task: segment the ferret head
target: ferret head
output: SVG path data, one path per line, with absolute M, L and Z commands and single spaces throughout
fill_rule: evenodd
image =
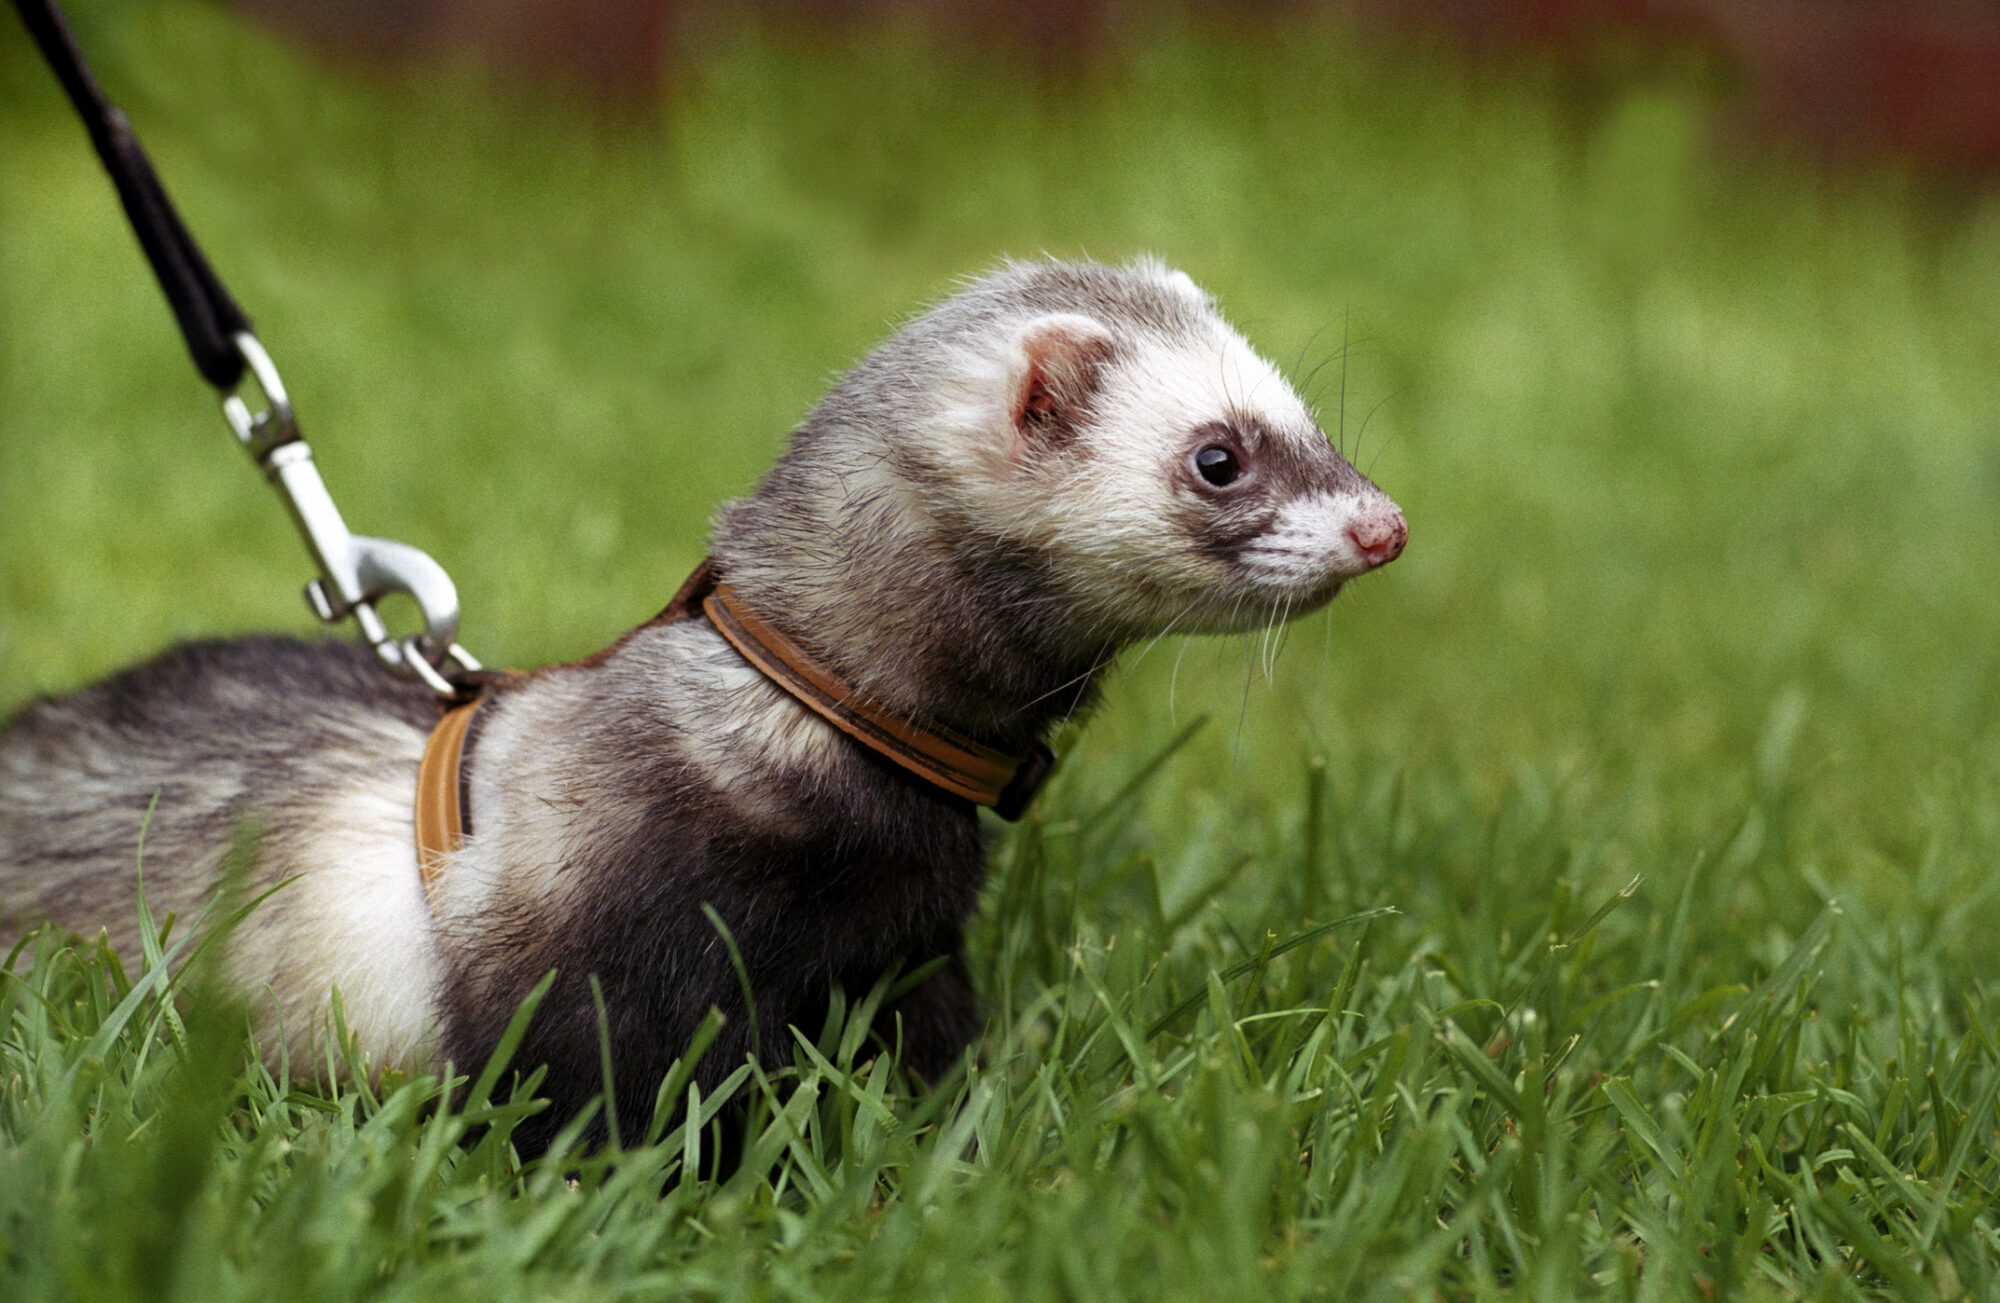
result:
M 1339 454 L 1289 384 L 1230 327 L 1189 278 L 1150 260 L 1124 268 L 1057 262 L 1013 264 L 980 279 L 909 323 L 847 374 L 794 433 L 790 448 L 752 496 L 723 509 L 712 555 L 747 598 L 826 654 L 877 699 L 912 706 L 949 699 L 964 723 L 981 700 L 1036 699 L 1054 684 L 1085 680 L 1119 645 L 1163 631 L 1218 631 L 1259 626 L 1322 606 L 1349 580 L 1398 556 L 1407 533 L 1398 507 Z
M 1408 532 L 1397 506 L 1339 454 L 1291 386 L 1222 319 L 1211 300 L 1184 274 L 1144 260 L 1126 269 L 1063 262 L 1013 265 L 976 283 L 905 333 L 946 346 L 937 416 L 907 432 L 902 458 L 954 528 L 1036 558 L 1093 625 L 1115 636 L 1136 637 L 1167 629 L 1214 631 L 1250 627 L 1318 608 L 1349 580 L 1399 556 Z

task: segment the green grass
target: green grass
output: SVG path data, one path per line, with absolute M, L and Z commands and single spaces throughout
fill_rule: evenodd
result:
M 1212 288 L 1256 344 L 1297 371 L 1345 448 L 1406 506 L 1410 552 L 1285 639 L 1161 644 L 1126 665 L 1032 818 L 1003 836 L 973 958 L 993 1019 L 981 1062 L 928 1096 L 832 1026 L 803 1029 L 798 1057 L 738 1076 L 753 1160 L 719 1183 L 653 1100 L 617 1100 L 623 1151 L 520 1166 L 505 1138 L 525 1101 L 503 1084 L 446 1108 L 434 1080 L 294 1087 L 251 1065 L 236 1017 L 191 968 L 33 940 L 0 990 L 0 1297 L 183 1298 L 1976 1298 L 2000 1296 L 1994 968 L 2000 925 L 2000 191 L 1858 164 L 1828 173 L 1728 144 L 1726 78 L 1681 59 L 1466 66 L 1438 52 L 1311 20 L 1234 34 L 1174 21 L 1129 36 L 1082 82 L 890 28 L 806 37 L 706 28 L 663 106 L 606 118 L 451 71 L 372 76 L 315 62 L 204 7 L 90 6 L 79 33 L 292 386 L 327 478 L 354 528 L 419 543 L 458 579 L 474 652 L 516 666 L 580 655 L 652 613 L 700 554 L 706 513 L 753 480 L 829 376 L 952 278 L 1010 254 L 1159 252 Z M 305 625 L 303 553 L 194 378 L 93 158 L 16 30 L 0 27 L 0 710 L 198 634 Z

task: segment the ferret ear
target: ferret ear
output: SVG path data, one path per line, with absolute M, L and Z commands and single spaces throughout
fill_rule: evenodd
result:
M 1017 338 L 1017 360 L 1011 394 L 1010 416 L 1019 451 L 1065 443 L 1085 422 L 1099 393 L 1102 370 L 1113 354 L 1114 341 L 1109 329 L 1087 316 L 1066 313 L 1044 316 L 1026 326 Z

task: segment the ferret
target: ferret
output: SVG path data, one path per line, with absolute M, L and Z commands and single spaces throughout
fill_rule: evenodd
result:
M 317 1064 L 336 987 L 348 1028 L 378 1070 L 481 1064 L 536 981 L 556 972 L 515 1061 L 547 1067 L 548 1133 L 603 1089 L 595 982 L 601 989 L 618 1099 L 647 1101 L 712 1006 L 727 1019 L 696 1077 L 709 1088 L 748 1054 L 788 1063 L 792 1025 L 817 1030 L 834 984 L 863 992 L 890 966 L 946 961 L 886 1012 L 905 1065 L 929 1080 L 951 1069 L 981 1030 L 960 940 L 985 881 L 985 837 L 973 802 L 888 761 L 801 703 L 697 613 L 641 626 L 595 657 L 509 679 L 483 704 L 461 777 L 468 831 L 425 889 L 412 832 L 417 771 L 440 709 L 426 688 L 388 676 L 365 647 L 271 637 L 191 643 L 74 694 L 28 704 L 0 735 L 0 897 L 11 929 L 46 918 L 135 952 L 135 851 L 153 911 L 196 917 L 242 828 L 256 835 L 251 891 L 285 881 L 239 925 L 225 948 L 226 979 L 257 1007 L 266 1055 Z M 1163 633 L 1256 628 L 1322 607 L 1350 580 L 1399 556 L 1408 530 L 1396 504 L 1340 455 L 1291 386 L 1237 334 L 1187 275 L 1146 259 L 1124 267 L 1053 261 L 1007 264 L 917 316 L 847 373 L 806 417 L 755 492 L 719 509 L 708 564 L 744 605 L 886 714 L 1008 754 L 1029 752 L 1086 705 L 1121 647 Z

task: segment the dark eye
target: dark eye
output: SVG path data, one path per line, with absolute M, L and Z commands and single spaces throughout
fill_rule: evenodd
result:
M 1227 448 L 1217 445 L 1210 445 L 1198 450 L 1193 459 L 1196 470 L 1205 481 L 1214 487 L 1224 487 L 1236 480 L 1241 472 L 1241 466 L 1235 455 Z

